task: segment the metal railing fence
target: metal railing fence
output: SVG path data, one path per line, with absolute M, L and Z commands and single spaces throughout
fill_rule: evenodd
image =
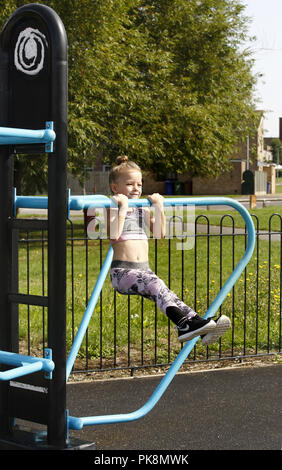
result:
M 252 215 L 256 231 L 256 245 L 252 259 L 220 308 L 218 314 L 225 314 L 231 319 L 232 327 L 216 344 L 204 348 L 199 340 L 186 362 L 193 363 L 197 361 L 212 361 L 281 353 L 281 315 L 282 299 L 281 295 L 282 273 L 282 217 L 278 214 L 272 214 L 268 221 L 268 227 L 261 228 L 258 216 Z M 108 275 L 75 363 L 73 372 L 107 371 L 129 369 L 132 373 L 139 368 L 165 366 L 171 364 L 181 348 L 174 326 L 152 301 L 136 296 L 123 296 L 114 292 Z M 236 228 L 237 223 L 232 212 L 219 217 L 216 226 L 206 211 L 196 217 L 191 249 L 181 249 L 180 245 L 186 242 L 186 238 L 178 235 L 165 240 L 150 239 L 150 266 L 182 300 L 203 316 L 246 248 L 246 232 L 244 228 Z M 83 220 L 68 220 L 67 263 L 67 345 L 70 349 L 109 246 L 109 241 L 98 236 L 93 240 L 87 238 Z M 46 232 L 28 233 L 20 233 L 19 246 L 19 292 L 43 296 L 47 291 L 47 258 L 48 242 Z M 46 346 L 48 308 L 21 305 L 19 313 L 20 352 L 34 355 Z

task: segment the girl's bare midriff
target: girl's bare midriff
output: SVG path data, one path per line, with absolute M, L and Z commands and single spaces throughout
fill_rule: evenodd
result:
M 114 254 L 113 259 L 116 260 L 126 261 L 133 262 L 144 262 L 148 261 L 148 241 L 144 239 L 145 240 L 127 240 L 116 242 L 114 245 Z

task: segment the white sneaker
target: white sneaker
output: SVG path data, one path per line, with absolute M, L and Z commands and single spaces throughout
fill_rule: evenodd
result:
M 205 335 L 202 336 L 202 343 L 205 347 L 206 346 L 215 342 L 231 327 L 231 322 L 230 320 L 227 316 L 223 315 L 216 320 L 215 319 L 216 327 L 216 328 L 210 332 Z

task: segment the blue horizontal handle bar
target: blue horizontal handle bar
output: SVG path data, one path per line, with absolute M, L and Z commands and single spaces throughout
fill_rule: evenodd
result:
M 37 144 L 35 143 L 44 144 L 48 144 L 45 148 L 47 153 L 48 152 L 52 151 L 52 144 L 56 138 L 56 135 L 53 129 L 53 122 L 46 122 L 46 129 L 35 130 L 15 128 L 5 127 L 0 127 L 0 145 L 8 145 L 31 144 Z
M 88 196 L 72 196 L 69 201 L 69 209 L 79 211 L 89 207 L 105 207 L 105 202 L 106 204 L 111 200 L 105 196 L 95 196 L 90 195 Z M 16 208 L 23 208 L 44 209 L 48 209 L 48 197 L 44 196 L 21 196 L 15 195 L 15 199 L 14 203 Z M 112 202 L 112 208 L 114 205 Z
M 187 206 L 226 205 L 230 206 L 241 212 L 241 207 L 243 207 L 239 202 L 230 198 L 220 197 L 196 197 L 194 198 L 181 197 L 177 198 L 164 198 L 164 206 Z M 116 207 L 112 200 L 109 197 L 101 195 L 87 195 L 83 196 L 79 195 L 80 196 L 70 196 L 69 201 L 69 209 L 75 211 L 79 211 L 90 208 L 103 208 Z M 15 195 L 15 204 L 16 208 L 48 209 L 48 197 L 32 196 L 21 196 Z M 149 200 L 145 198 L 138 199 L 129 199 L 128 202 L 129 207 L 148 207 L 152 205 Z
M 42 370 L 49 373 L 53 371 L 55 366 L 53 361 L 49 359 L 33 357 L 5 351 L 0 350 L 0 364 L 3 364 L 13 366 L 14 368 L 6 371 L 0 372 L 0 381 L 5 381 L 12 380 L 16 378 Z
M 225 205 L 230 206 L 238 211 L 244 219 L 248 236 L 247 246 L 244 254 L 227 280 L 204 316 L 204 318 L 213 317 L 231 289 L 245 268 L 252 256 L 255 245 L 255 231 L 253 222 L 248 212 L 240 203 L 235 200 L 227 198 L 220 198 L 205 197 L 201 198 L 166 198 L 164 201 L 165 205 Z M 154 407 L 165 391 L 179 369 L 195 345 L 199 338 L 199 336 L 191 341 L 187 342 L 174 361 L 156 389 L 148 401 L 139 409 L 133 412 L 120 414 L 84 417 L 68 417 L 68 424 L 69 428 L 78 430 L 88 425 L 109 424 L 113 423 L 134 421 L 143 417 Z M 103 266 L 104 274 L 101 278 L 101 282 L 105 277 L 105 273 L 109 270 L 111 261 L 110 250 Z M 140 200 L 129 200 L 129 205 L 139 205 Z M 90 311 L 86 316 L 90 317 Z M 144 205 L 143 200 L 140 205 Z M 105 201 L 100 201 L 101 205 Z M 146 205 L 150 204 L 148 200 Z M 101 284 L 98 288 L 101 289 Z
M 32 196 L 15 196 L 15 205 L 16 209 L 21 208 L 44 209 L 48 209 L 48 197 Z
M 189 198 L 185 197 L 173 198 L 167 197 L 163 199 L 164 206 L 188 206 L 225 205 L 232 206 L 238 210 L 241 204 L 237 201 L 230 198 L 220 197 L 201 197 Z M 108 197 L 100 195 L 89 195 L 85 196 L 71 196 L 69 202 L 70 210 L 81 210 L 91 208 L 103 208 L 116 207 L 115 203 Z M 151 202 L 145 198 L 138 199 L 128 199 L 128 207 L 147 207 L 151 206 Z

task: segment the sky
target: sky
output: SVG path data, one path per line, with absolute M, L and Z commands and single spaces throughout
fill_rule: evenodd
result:
M 249 26 L 249 35 L 256 36 L 256 41 L 252 43 L 251 47 L 255 61 L 254 72 L 264 75 L 259 80 L 257 85 L 256 96 L 261 100 L 257 108 L 265 111 L 264 128 L 264 137 L 279 137 L 279 117 L 282 117 L 282 0 L 242 0 L 242 4 L 246 6 L 245 15 L 249 17 L 251 22 Z

